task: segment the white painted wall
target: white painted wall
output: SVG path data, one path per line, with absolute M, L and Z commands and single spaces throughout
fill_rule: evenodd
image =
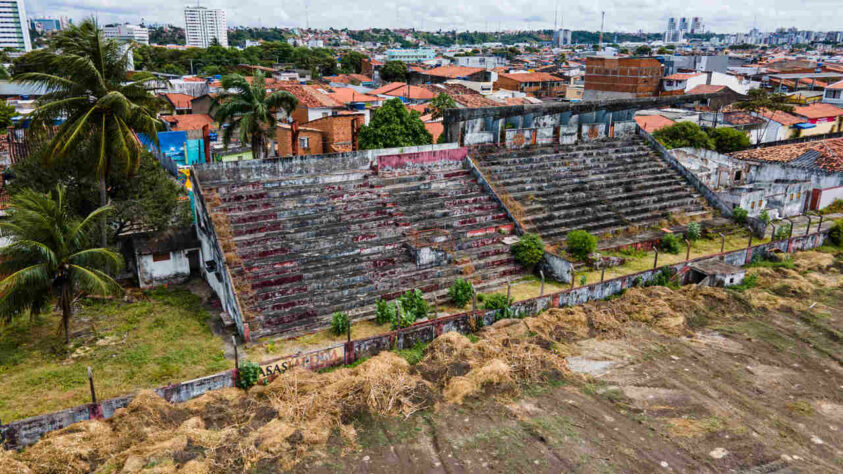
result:
M 141 288 L 147 288 L 163 284 L 177 282 L 189 278 L 190 274 L 190 267 L 186 249 L 169 253 L 170 259 L 155 262 L 152 254 L 137 255 L 137 264 L 138 278 Z

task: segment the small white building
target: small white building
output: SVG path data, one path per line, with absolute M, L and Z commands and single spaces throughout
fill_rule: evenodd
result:
M 193 226 L 186 229 L 155 234 L 133 234 L 132 239 L 132 245 L 134 250 L 136 271 L 140 288 L 149 288 L 161 285 L 185 282 L 190 278 L 192 271 L 198 271 L 199 242 L 195 234 Z
M 824 93 L 823 97 L 822 102 L 834 105 L 839 107 L 843 107 L 843 81 L 840 81 L 830 85 L 824 89 Z

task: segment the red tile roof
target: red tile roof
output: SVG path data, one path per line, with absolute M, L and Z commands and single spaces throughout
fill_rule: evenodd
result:
M 699 85 L 687 91 L 686 90 L 686 94 L 707 94 L 719 92 L 725 89 L 727 87 L 724 85 Z
M 403 97 L 416 100 L 429 100 L 434 98 L 436 96 L 431 91 L 423 87 L 411 85 L 409 87 L 406 83 L 394 82 L 371 92 L 374 95 L 386 95 L 394 97 Z
M 442 77 L 453 79 L 461 77 L 465 77 L 484 71 L 484 69 L 480 68 L 457 66 L 441 66 L 425 71 L 423 73 L 431 76 Z
M 322 78 L 328 82 L 350 84 L 356 81 L 361 83 L 366 82 L 371 82 L 372 79 L 362 74 L 340 74 L 333 76 L 326 76 Z
M 843 90 L 843 80 L 839 81 L 826 87 L 826 89 L 841 90 Z
M 297 84 L 287 81 L 278 81 L 273 85 L 274 89 L 289 92 L 297 98 L 300 106 L 311 108 L 321 108 L 326 107 L 330 108 L 343 106 L 343 104 L 334 99 L 327 93 L 323 93 L 310 86 Z
M 425 122 L 424 125 L 428 132 L 432 135 L 433 139 L 433 143 L 436 143 L 444 130 L 444 124 L 440 121 L 435 122 Z
M 166 115 L 161 117 L 161 119 L 170 123 L 170 130 L 175 131 L 180 131 L 201 130 L 204 125 L 212 125 L 214 121 L 209 114 L 184 114 L 182 115 Z
M 786 126 L 789 126 L 804 122 L 804 120 L 797 117 L 786 112 L 780 111 L 774 111 L 771 113 L 768 109 L 763 109 L 758 113 L 762 116 L 766 118 Z
M 667 76 L 665 76 L 664 79 L 669 80 L 678 80 L 680 81 L 689 79 L 700 75 L 702 73 L 677 73 Z
M 186 82 L 205 82 L 205 79 L 203 78 L 193 76 L 191 77 L 184 77 L 182 80 Z
M 467 108 L 474 108 L 493 107 L 500 106 L 501 104 L 480 94 L 456 94 L 451 97 L 459 104 Z
M 746 112 L 738 111 L 733 112 L 728 112 L 723 114 L 725 121 L 730 124 L 735 125 L 749 125 L 759 123 L 763 123 L 763 120 L 750 114 Z
M 500 73 L 499 76 L 520 82 L 556 82 L 563 81 L 563 79 L 551 74 L 540 72 L 533 72 L 531 73 Z
M 193 96 L 187 94 L 177 93 L 168 93 L 163 96 L 177 109 L 191 109 L 191 103 Z
M 843 172 L 843 138 L 830 139 L 753 149 L 732 153 L 731 156 L 738 159 L 778 162 L 791 162 L 811 151 L 816 151 L 820 155 L 814 162 L 815 166 L 831 172 Z
M 332 93 L 329 94 L 333 99 L 340 103 L 347 104 L 353 102 L 375 102 L 382 101 L 382 98 L 360 93 L 351 88 L 334 87 Z
M 822 103 L 815 103 L 807 106 L 800 106 L 794 107 L 794 114 L 810 119 L 814 119 L 830 117 L 837 117 L 843 115 L 843 109 L 834 106 L 830 104 Z
M 634 117 L 635 122 L 648 133 L 652 133 L 663 128 L 673 125 L 674 121 L 660 115 L 639 115 Z

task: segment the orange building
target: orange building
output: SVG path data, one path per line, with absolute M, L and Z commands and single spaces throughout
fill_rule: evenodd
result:
M 356 151 L 358 149 L 357 138 L 358 133 L 365 120 L 365 115 L 352 113 L 329 116 L 305 123 L 298 127 L 298 132 L 294 133 L 292 125 L 282 124 L 278 125 L 276 133 L 277 147 L 277 152 L 279 156 L 298 155 L 308 155 Z M 295 153 L 293 149 L 293 139 L 297 139 Z

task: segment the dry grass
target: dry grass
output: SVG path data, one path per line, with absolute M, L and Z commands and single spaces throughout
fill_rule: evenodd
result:
M 294 338 L 284 339 L 275 339 L 269 338 L 250 345 L 245 349 L 250 360 L 259 361 L 267 360 L 272 358 L 321 348 L 345 342 L 347 338 L 346 334 L 336 335 L 328 329 Z M 377 325 L 374 320 L 352 322 L 352 339 L 358 339 L 370 337 L 390 332 L 389 324 Z

